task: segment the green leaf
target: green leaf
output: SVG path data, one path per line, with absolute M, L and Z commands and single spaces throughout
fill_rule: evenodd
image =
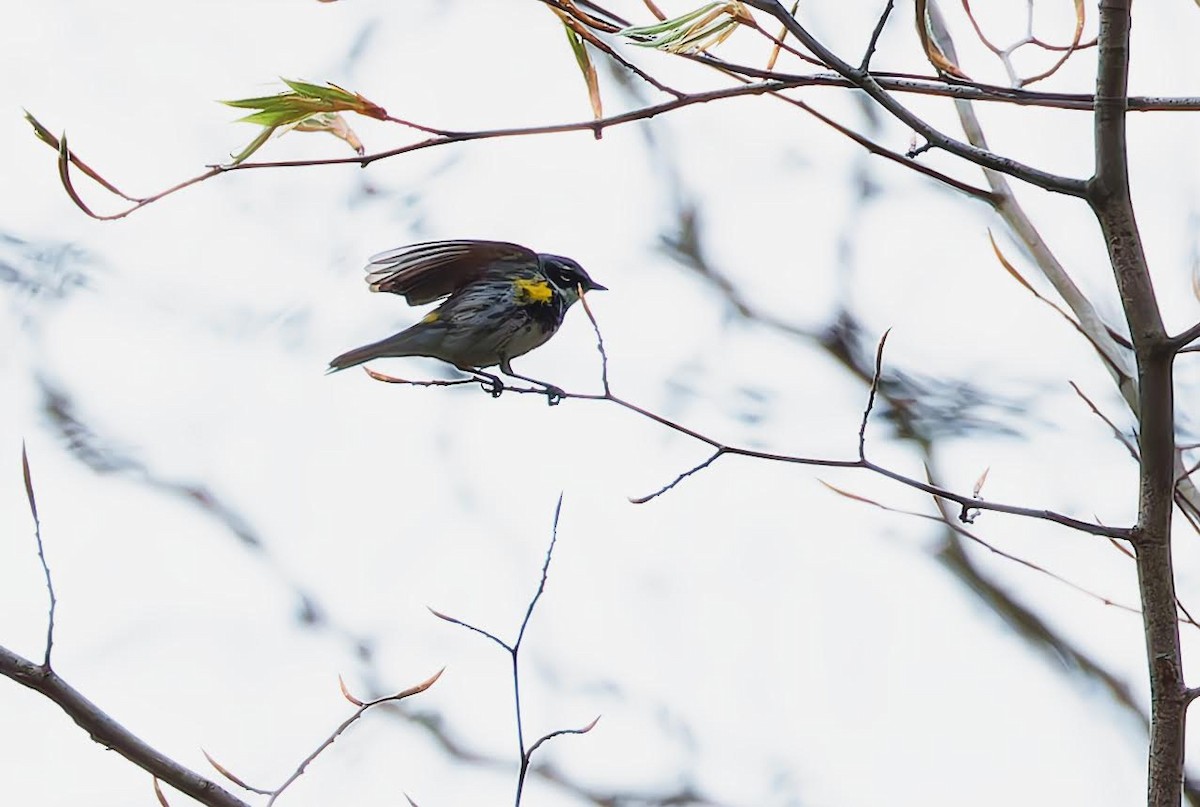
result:
M 726 2 L 713 2 L 680 16 L 651 25 L 628 27 L 617 32 L 631 40 L 635 44 L 675 53 L 701 51 L 722 43 L 742 22 L 752 22 L 752 17 L 741 2 L 726 0 Z
M 602 103 L 598 81 L 597 72 L 590 58 L 586 45 L 586 41 L 574 27 L 564 18 L 564 28 L 571 48 L 586 85 L 594 119 L 598 120 L 603 117 Z
M 249 145 L 233 157 L 233 164 L 241 163 L 261 147 L 276 130 L 317 131 L 331 131 L 352 145 L 361 154 L 361 144 L 345 124 L 330 117 L 342 112 L 351 112 L 378 119 L 387 119 L 386 110 L 359 94 L 330 83 L 323 86 L 306 82 L 280 78 L 290 90 L 274 95 L 224 101 L 220 102 L 233 108 L 257 110 L 238 120 L 265 127 Z

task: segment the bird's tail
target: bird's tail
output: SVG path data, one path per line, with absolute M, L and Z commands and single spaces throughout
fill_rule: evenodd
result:
M 397 352 L 398 347 L 396 335 L 379 341 L 350 350 L 332 359 L 326 372 L 331 373 L 359 365 L 373 359 L 406 355 L 402 352 Z

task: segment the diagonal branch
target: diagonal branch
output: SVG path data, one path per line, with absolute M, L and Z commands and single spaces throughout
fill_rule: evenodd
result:
M 0 646 L 0 674 L 43 695 L 56 704 L 98 743 L 113 750 L 137 766 L 208 807 L 248 807 L 248 805 L 215 783 L 167 757 L 130 732 L 50 669 L 32 662 Z
M 1056 175 L 953 138 L 938 130 L 895 99 L 868 71 L 857 68 L 843 61 L 805 28 L 776 0 L 744 0 L 747 4 L 773 16 L 787 27 L 788 31 L 823 62 L 868 95 L 887 111 L 934 146 L 971 162 L 1018 178 L 1049 191 L 1082 198 L 1086 190 L 1086 183 L 1082 180 Z

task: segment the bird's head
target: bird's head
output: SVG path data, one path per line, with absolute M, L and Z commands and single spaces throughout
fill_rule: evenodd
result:
M 538 258 L 542 272 L 572 303 L 579 298 L 577 288 L 582 287 L 584 292 L 608 290 L 606 287 L 592 280 L 585 270 L 575 261 L 566 257 L 548 254 L 539 254 Z

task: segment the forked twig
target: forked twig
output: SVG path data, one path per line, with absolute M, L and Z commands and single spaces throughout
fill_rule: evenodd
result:
M 266 807 L 272 807 L 283 793 L 306 772 L 307 768 L 341 736 L 346 730 L 360 719 L 369 710 L 382 704 L 400 701 L 429 689 L 440 677 L 444 672 L 445 667 L 427 679 L 400 692 L 368 701 L 364 701 L 352 695 L 339 675 L 339 685 L 342 695 L 358 708 L 343 721 L 309 754 L 305 757 L 278 787 L 271 789 L 252 786 L 219 763 L 206 751 L 201 751 L 213 768 L 232 783 L 250 792 L 268 796 Z
M 356 722 L 370 709 L 381 704 L 403 700 L 428 689 L 441 677 L 445 667 L 426 680 L 398 693 L 368 701 L 361 701 L 349 695 L 342 684 L 342 692 L 351 702 L 360 704 L 354 713 L 345 720 L 303 760 L 282 784 L 272 792 L 266 807 L 272 807 L 281 794 L 304 773 L 309 765 L 330 746 L 352 725 Z
M 544 593 L 555 546 L 563 498 L 560 493 L 555 509 L 551 537 L 542 568 L 538 585 L 527 607 L 515 640 L 510 644 L 487 630 L 432 609 L 431 613 L 443 620 L 463 627 L 487 638 L 503 648 L 510 657 L 518 744 L 520 760 L 515 796 L 515 805 L 520 805 L 533 753 L 545 742 L 555 737 L 567 734 L 583 734 L 589 732 L 598 723 L 599 716 L 582 728 L 556 730 L 544 735 L 532 744 L 527 746 L 525 735 L 520 683 L 519 656 L 521 645 L 536 607 Z

